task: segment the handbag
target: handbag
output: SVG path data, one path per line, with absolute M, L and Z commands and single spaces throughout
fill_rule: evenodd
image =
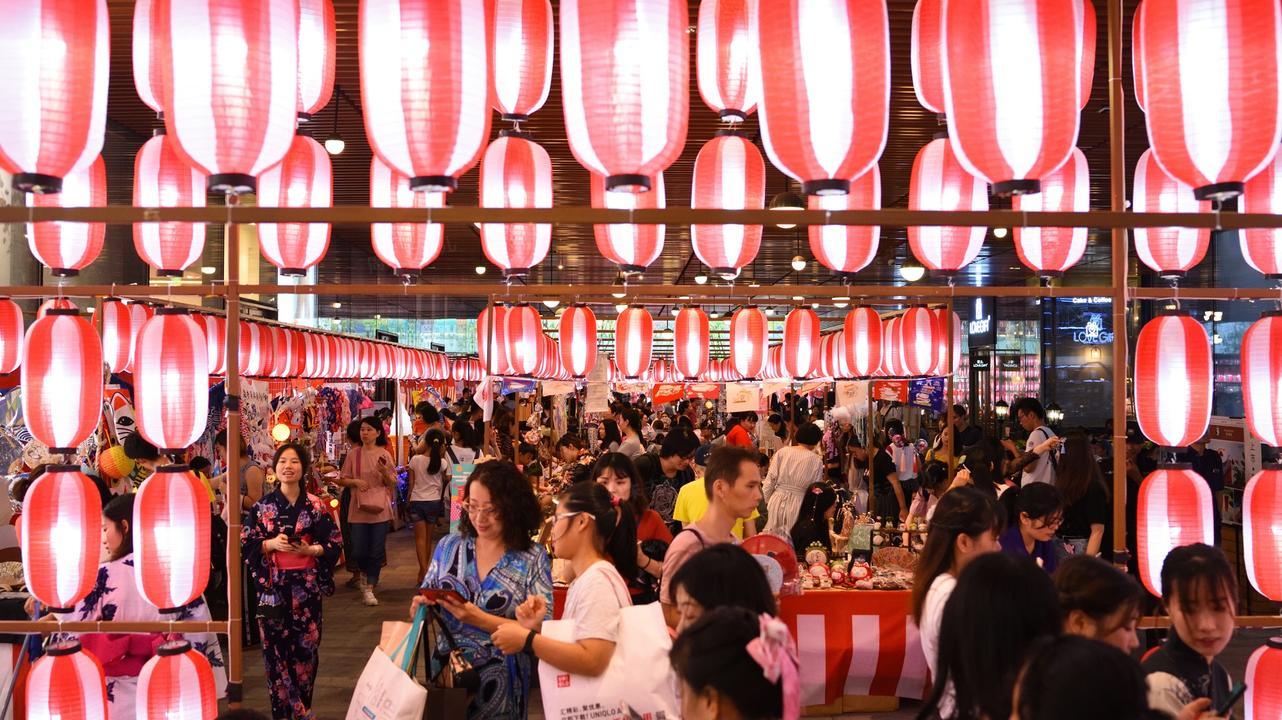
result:
M 435 649 L 439 643 L 424 643 L 424 653 L 432 652 L 441 665 L 441 671 L 429 682 L 431 701 L 427 704 L 425 717 L 429 720 L 448 720 L 465 717 L 473 694 L 480 685 L 480 676 L 458 646 L 452 633 L 441 618 L 439 609 L 434 606 L 423 606 L 427 611 L 427 623 L 437 636 L 444 639 L 444 649 Z
M 381 483 L 376 487 L 370 487 L 356 491 L 354 500 L 359 511 L 368 514 L 378 514 L 386 510 L 386 491 Z M 356 474 L 359 479 L 363 475 L 362 462 L 362 451 L 358 448 L 356 452 Z
M 374 649 L 356 685 L 346 716 L 346 720 L 421 720 L 427 700 L 427 689 L 416 682 L 413 677 L 417 646 L 426 615 L 424 608 L 420 607 L 405 638 L 389 654 L 378 648 Z

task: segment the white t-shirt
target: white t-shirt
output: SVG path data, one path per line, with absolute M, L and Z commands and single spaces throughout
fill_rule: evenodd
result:
M 1025 467 L 1021 479 L 1021 487 L 1033 482 L 1040 482 L 1054 484 L 1056 480 L 1054 469 L 1051 458 L 1052 453 L 1048 452 L 1039 456 L 1035 462 Z M 1054 435 L 1047 427 L 1042 426 L 1037 428 L 1030 433 L 1025 446 L 1028 452 Z
M 597 639 L 617 642 L 620 609 L 631 604 L 626 585 L 612 563 L 600 559 L 572 582 L 567 593 L 565 609 L 562 618 L 574 621 L 574 640 Z
M 942 616 L 947 602 L 957 583 L 957 579 L 947 572 L 935 577 L 928 591 L 923 605 L 921 625 L 919 631 L 923 653 L 933 678 L 938 676 L 938 650 Z M 940 699 L 939 710 L 940 717 L 949 717 L 953 712 L 955 701 L 951 680 Z
M 414 484 L 409 500 L 413 502 L 438 501 L 442 500 L 442 492 L 446 475 L 449 471 L 449 464 L 448 457 L 442 458 L 438 472 L 432 474 L 428 471 L 430 460 L 429 456 L 421 454 L 410 458 L 409 467 L 414 477 Z
M 459 464 L 464 464 L 473 463 L 477 457 L 477 453 L 472 449 L 464 447 L 459 447 L 451 446 L 454 456 Z M 447 451 L 445 459 L 450 460 L 449 455 Z

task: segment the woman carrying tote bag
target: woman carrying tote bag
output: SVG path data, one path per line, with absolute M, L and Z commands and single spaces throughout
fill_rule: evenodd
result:
M 388 442 L 386 432 L 381 423 L 374 417 L 361 418 L 358 430 L 360 443 L 349 451 L 340 473 L 340 484 L 351 488 L 352 494 L 347 520 L 352 539 L 353 554 L 361 572 L 359 584 L 366 607 L 379 604 L 374 592 L 378 584 L 391 517 L 390 504 L 391 493 L 396 483 L 392 457 L 386 449 Z

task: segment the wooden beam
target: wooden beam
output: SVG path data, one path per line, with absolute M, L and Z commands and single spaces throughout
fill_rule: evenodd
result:
M 1128 371 L 1127 308 L 1128 243 L 1126 230 L 1115 227 L 1112 231 L 1112 302 L 1114 339 L 1112 345 L 1113 491 L 1113 549 L 1121 567 L 1127 558 L 1126 517 L 1127 482 L 1126 469 L 1126 395 Z M 1107 15 L 1107 32 L 1109 79 L 1110 145 L 1110 208 L 1114 213 L 1125 210 L 1125 100 L 1121 74 L 1127 70 L 1123 64 L 1123 15 L 1122 0 L 1108 0 Z

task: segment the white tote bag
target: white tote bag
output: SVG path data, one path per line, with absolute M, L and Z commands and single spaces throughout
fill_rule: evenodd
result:
M 421 606 L 407 635 L 389 654 L 378 648 L 374 649 L 356 685 L 345 720 L 422 720 L 427 697 L 427 689 L 417 683 L 409 673 L 409 668 L 415 657 L 425 615 L 425 607 Z
M 623 607 L 620 612 L 618 641 L 606 671 L 600 677 L 589 677 L 562 672 L 545 662 L 539 663 L 540 684 L 545 717 L 549 720 L 567 720 L 585 716 L 600 719 L 639 717 L 677 719 L 679 708 L 675 694 L 669 657 L 671 641 L 660 605 L 656 602 L 647 605 Z M 573 643 L 574 627 L 572 620 L 544 622 L 541 633 L 552 639 Z

